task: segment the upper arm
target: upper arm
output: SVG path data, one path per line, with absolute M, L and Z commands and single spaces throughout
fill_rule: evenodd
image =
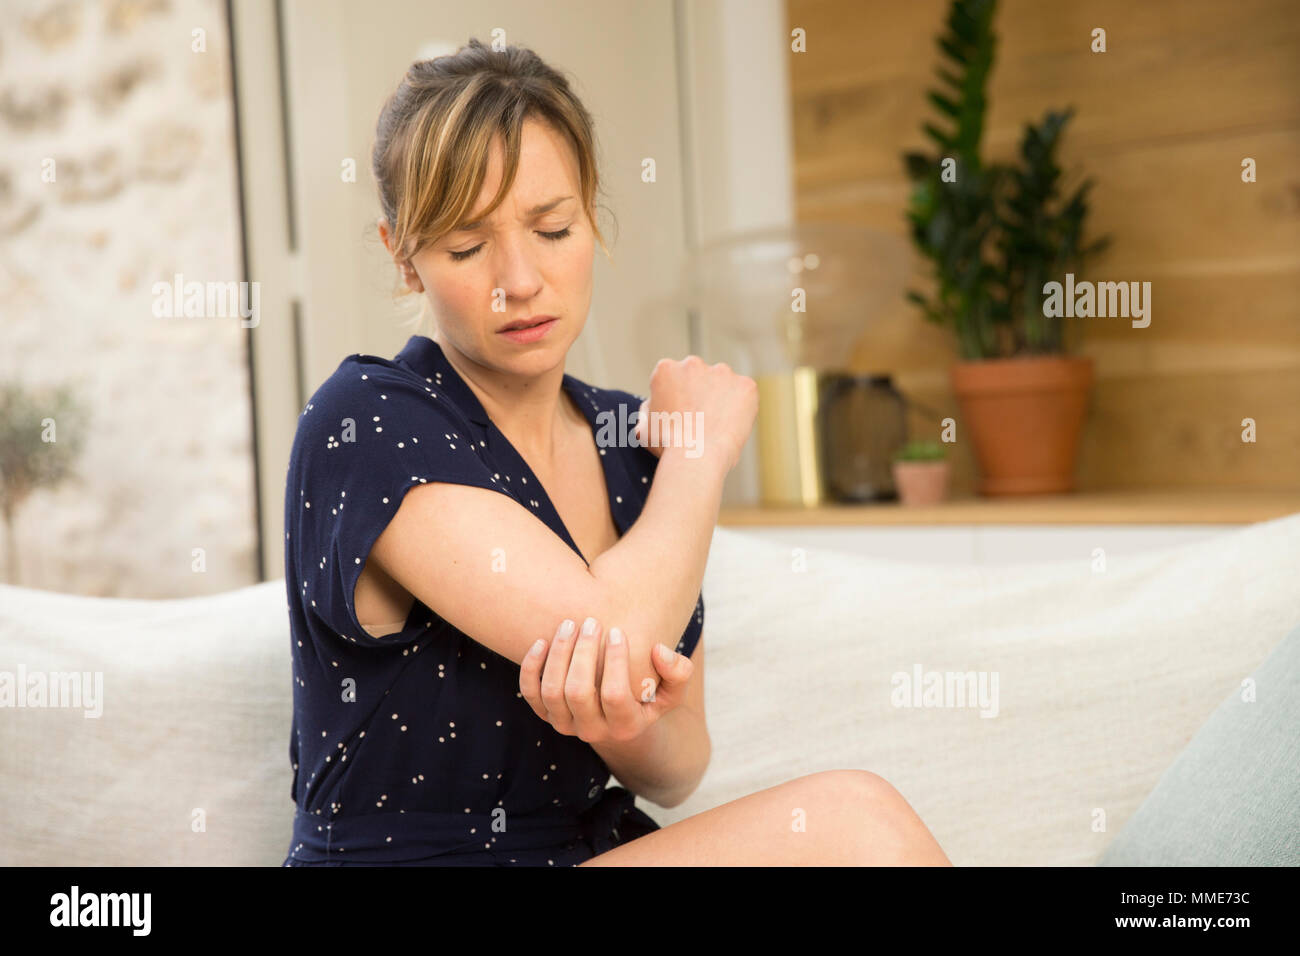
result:
M 455 413 L 431 387 L 396 368 L 347 362 L 319 389 L 299 422 L 286 492 L 286 551 L 297 566 L 304 605 L 344 638 L 356 642 L 412 642 L 427 633 L 426 622 L 410 618 L 401 632 L 377 638 L 358 621 L 355 585 L 372 566 L 466 636 L 518 664 L 538 637 L 550 643 L 561 620 L 595 617 L 606 631 L 617 625 L 628 637 L 630 686 L 659 678 L 650 659 L 650 648 L 659 640 L 673 648 L 680 635 L 665 633 L 662 609 L 644 594 L 645 581 L 596 578 L 580 555 L 506 489 Z
M 623 623 L 608 618 L 618 613 L 582 558 L 538 519 L 505 493 L 478 487 L 433 481 L 411 489 L 370 552 L 386 573 L 454 627 L 518 665 L 538 637 L 550 641 L 563 618 L 597 617 L 605 628 Z

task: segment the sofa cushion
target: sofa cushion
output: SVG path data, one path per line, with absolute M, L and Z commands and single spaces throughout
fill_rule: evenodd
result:
M 1154 790 L 1107 849 L 1100 864 L 1114 866 L 1300 866 L 1300 691 L 1300 631 L 1299 627 L 1284 638 L 1263 663 L 1217 709 L 1164 774 Z
M 1075 561 L 979 566 L 893 562 L 819 548 L 814 528 L 804 549 L 767 541 L 759 531 L 716 528 L 704 586 L 709 613 L 704 632 L 706 713 L 713 746 L 711 765 L 695 794 L 673 809 L 642 805 L 662 825 L 804 774 L 841 767 L 874 771 L 894 784 L 922 817 L 956 865 L 1092 865 L 1215 708 L 1300 620 L 1300 514 L 1222 532 L 1202 541 L 1120 557 L 1108 547 L 1108 527 L 1096 527 L 1095 546 L 1108 554 L 1103 566 L 1089 547 Z M 918 668 L 925 674 L 952 672 L 998 677 L 998 714 L 984 718 L 976 707 L 895 706 L 896 674 L 908 679 Z
M 808 772 L 846 767 L 873 770 L 898 785 L 958 865 L 1095 863 L 1108 839 L 1108 824 L 1127 821 L 1212 711 L 1300 620 L 1300 514 L 1225 533 L 1205 542 L 1111 560 L 1098 572 L 1089 553 L 1076 562 L 980 568 L 873 560 L 811 546 L 799 551 L 738 530 L 717 528 L 705 580 L 706 709 L 713 743 L 712 763 L 697 793 L 676 808 L 641 805 L 663 824 Z M 288 761 L 292 690 L 284 582 L 278 580 L 210 597 L 160 601 L 97 599 L 0 586 L 0 672 L 80 671 L 103 674 L 103 715 L 88 718 L 71 708 L 3 708 L 0 716 L 0 865 L 280 864 L 288 844 L 293 812 Z M 999 676 L 997 716 L 982 717 L 978 709 L 895 706 L 893 675 L 922 671 L 978 671 Z
M 82 673 L 100 677 L 102 700 L 79 700 L 80 707 L 2 707 L 0 717 L 0 865 L 280 865 L 289 846 L 293 815 L 288 750 L 292 708 L 285 584 L 280 580 L 211 596 L 157 601 L 91 598 L 0 586 L 0 671 L 32 679 L 49 672 Z

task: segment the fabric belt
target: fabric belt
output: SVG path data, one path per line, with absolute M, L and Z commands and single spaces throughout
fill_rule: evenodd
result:
M 561 847 L 576 841 L 586 841 L 596 854 L 659 828 L 657 824 L 634 805 L 635 795 L 621 787 L 609 787 L 592 806 L 576 814 L 572 808 L 558 808 L 525 814 L 497 813 L 498 829 L 493 829 L 494 816 L 490 813 L 418 812 L 387 812 L 329 819 L 323 814 L 295 812 L 290 858 L 303 863 L 401 863 L 449 855 L 491 851 L 496 853 Z

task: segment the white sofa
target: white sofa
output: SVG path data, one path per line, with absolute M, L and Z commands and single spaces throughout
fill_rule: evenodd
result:
M 678 808 L 644 807 L 663 825 L 792 777 L 829 768 L 861 768 L 878 772 L 901 790 L 958 865 L 1092 865 L 1209 715 L 1300 621 L 1300 514 L 1241 528 L 1206 541 L 1110 559 L 1102 570 L 1088 554 L 1077 561 L 990 567 L 890 562 L 816 547 L 802 550 L 733 529 L 717 528 L 704 585 L 707 708 L 714 758 L 698 791 Z M 293 810 L 289 794 L 290 673 L 284 585 L 278 580 L 215 596 L 165 601 L 107 600 L 0 586 L 0 671 L 103 673 L 102 714 L 90 718 L 83 709 L 0 707 L 0 865 L 278 865 L 286 853 Z M 982 716 L 977 707 L 896 707 L 894 675 L 916 671 L 997 674 L 997 716 Z

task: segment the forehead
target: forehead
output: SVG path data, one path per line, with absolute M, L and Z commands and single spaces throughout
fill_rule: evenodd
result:
M 522 127 L 519 160 L 513 181 L 501 205 L 490 216 L 474 215 L 471 220 L 457 227 L 453 232 L 463 232 L 482 228 L 498 217 L 516 215 L 523 219 L 531 219 L 553 210 L 564 211 L 575 201 L 580 189 L 576 158 L 572 147 L 564 136 L 543 122 L 529 118 Z M 476 210 L 485 210 L 499 190 L 505 170 L 504 139 L 498 135 L 493 141 L 482 186 L 475 206 Z
M 569 195 L 555 197 L 532 206 L 519 212 L 522 218 L 531 219 L 556 209 L 562 210 L 575 198 Z M 487 219 L 477 219 L 456 228 L 453 232 L 465 232 L 481 228 L 486 225 Z

